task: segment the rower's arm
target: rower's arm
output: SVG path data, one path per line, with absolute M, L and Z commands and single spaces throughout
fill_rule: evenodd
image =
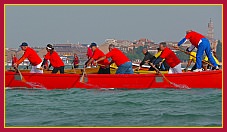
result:
M 192 62 L 191 58 L 188 62 L 188 63 L 185 69 L 188 69 L 189 65 L 190 66 Z
M 164 58 L 158 57 L 155 61 L 154 59 L 153 65 L 159 64 L 163 59 Z
M 178 47 L 179 46 L 185 43 L 187 40 L 188 39 L 184 38 L 178 43 Z
M 49 67 L 49 70 L 52 65 L 50 63 L 48 69 Z
M 74 58 L 71 64 L 73 64 L 75 60 Z
M 18 65 L 23 62 L 26 58 L 24 55 L 16 62 L 14 62 Z
M 140 64 L 140 66 L 144 65 L 146 62 L 146 61 L 150 60 L 151 57 L 149 55 L 151 54 L 148 54 L 144 56 L 144 58 Z
M 94 62 L 94 59 L 92 58 L 88 59 L 90 60 L 85 64 L 87 66 L 91 64 L 93 60 Z
M 95 61 L 98 63 L 98 62 L 103 60 L 106 59 L 106 56 L 104 56 Z
M 42 61 L 41 68 L 47 61 L 48 60 L 44 58 L 43 63 Z

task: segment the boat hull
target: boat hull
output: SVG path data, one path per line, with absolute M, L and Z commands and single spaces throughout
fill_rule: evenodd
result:
M 22 73 L 24 80 L 18 80 L 15 78 L 16 74 L 15 72 L 7 71 L 5 73 L 5 87 L 16 88 L 36 88 L 55 89 L 59 89 L 82 88 L 86 88 L 90 89 L 95 88 L 106 88 L 137 89 L 160 88 L 177 88 L 176 85 L 171 84 L 164 78 L 159 74 L 88 74 L 84 77 L 87 78 L 87 83 L 81 83 L 80 81 L 81 75 L 77 74 L 48 74 L 26 73 Z M 190 88 L 215 88 L 222 89 L 222 72 L 220 69 L 219 71 L 195 72 L 184 73 L 174 74 L 164 74 L 167 79 L 175 84 L 182 84 L 187 86 Z
M 63 71 L 67 74 L 82 74 L 83 72 L 83 68 L 76 68 L 74 69 L 66 69 Z M 94 67 L 92 68 L 86 68 L 86 73 L 89 74 L 93 74 L 98 73 L 99 67 Z M 22 73 L 29 73 L 30 71 L 30 69 L 23 69 L 19 71 Z M 52 72 L 52 70 L 44 70 L 42 71 L 46 74 L 51 74 Z M 13 72 L 16 70 L 8 70 Z M 59 73 L 60 72 L 56 73 L 59 74 Z

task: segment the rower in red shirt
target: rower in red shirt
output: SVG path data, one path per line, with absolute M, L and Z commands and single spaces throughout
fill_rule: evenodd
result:
M 155 60 L 154 59 L 153 63 L 149 63 L 153 66 L 155 66 L 155 65 L 160 63 L 163 59 L 165 59 L 167 64 L 170 66 L 169 73 L 182 73 L 180 60 L 179 59 L 172 50 L 171 50 L 166 46 L 166 42 L 161 42 L 159 45 L 159 47 L 162 52 L 160 56 Z
M 85 64 L 86 65 L 93 55 L 93 52 L 90 46 L 91 45 L 86 45 L 88 46 L 87 49 L 87 54 L 86 54 L 88 59 Z M 86 66 L 89 67 L 95 66 L 95 64 L 93 60 L 90 64 L 91 65 Z
M 179 47 L 177 47 L 183 44 L 187 41 L 189 40 L 190 41 L 192 45 L 187 49 L 189 53 L 190 52 L 196 47 L 197 48 L 196 59 L 196 68 L 198 68 L 192 71 L 197 72 L 203 71 L 202 70 L 202 58 L 205 50 L 205 52 L 208 58 L 212 65 L 213 65 L 214 69 L 218 70 L 219 68 L 217 63 L 216 63 L 214 58 L 213 58 L 210 46 L 210 44 L 209 40 L 199 33 L 192 30 L 188 30 L 187 32 L 186 30 L 186 35 L 178 44 L 178 46 L 175 46 L 176 49 L 179 49 Z
M 91 43 L 90 47 L 93 52 L 93 55 L 92 56 L 86 64 L 86 66 L 88 66 L 95 60 L 97 60 L 106 55 L 98 48 L 97 49 L 97 44 L 95 43 Z M 100 67 L 98 73 L 99 74 L 110 74 L 109 61 L 106 59 L 103 60 L 98 62 L 97 64 L 101 66 Z
M 49 60 L 51 65 L 53 68 L 52 73 L 57 73 L 59 70 L 61 74 L 64 74 L 64 64 L 62 60 L 58 54 L 54 49 L 52 45 L 50 44 L 48 44 L 46 48 L 47 52 L 47 54 L 45 56 L 44 60 L 42 64 L 42 66 L 47 62 L 45 61 Z
M 74 54 L 74 58 L 72 63 L 74 68 L 78 68 L 79 66 L 79 61 L 80 63 L 79 58 L 75 52 Z
M 109 52 L 103 57 L 97 60 L 97 62 L 101 61 L 107 58 L 111 58 L 112 59 L 111 63 L 115 62 L 118 67 L 117 72 L 116 70 L 116 74 L 133 74 L 132 65 L 132 63 L 124 53 L 123 53 L 112 44 L 110 44 L 109 47 Z
M 27 58 L 29 61 L 32 67 L 31 68 L 30 73 L 43 73 L 43 70 L 40 70 L 41 64 L 42 64 L 42 60 L 38 55 L 35 50 L 31 49 L 33 48 L 28 47 L 28 44 L 25 42 L 23 42 L 20 46 L 23 51 L 25 51 L 23 55 L 19 60 L 14 63 L 14 67 L 16 67 L 21 63 Z
M 14 67 L 14 63 L 17 62 L 18 59 L 17 58 L 15 54 L 13 55 L 12 56 L 12 67 Z

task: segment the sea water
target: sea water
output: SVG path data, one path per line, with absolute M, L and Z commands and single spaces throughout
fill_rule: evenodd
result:
M 5 104 L 5 127 L 16 127 L 25 126 L 32 127 L 32 126 L 39 127 L 85 127 L 83 126 L 90 127 L 94 126 L 105 127 L 151 127 L 184 126 L 193 127 L 197 126 L 212 127 L 218 127 L 222 126 L 222 91 L 219 89 L 157 89 L 131 90 L 103 89 L 92 89 L 94 90 L 82 89 L 54 90 L 21 89 L 17 90 L 10 89 L 6 89 Z

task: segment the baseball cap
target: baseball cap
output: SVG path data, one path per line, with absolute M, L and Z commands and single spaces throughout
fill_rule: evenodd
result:
M 27 46 L 29 45 L 25 42 L 23 42 L 20 46 L 20 47 L 23 46 Z
M 97 45 L 96 43 L 91 43 L 90 48 L 94 46 L 98 46 Z

